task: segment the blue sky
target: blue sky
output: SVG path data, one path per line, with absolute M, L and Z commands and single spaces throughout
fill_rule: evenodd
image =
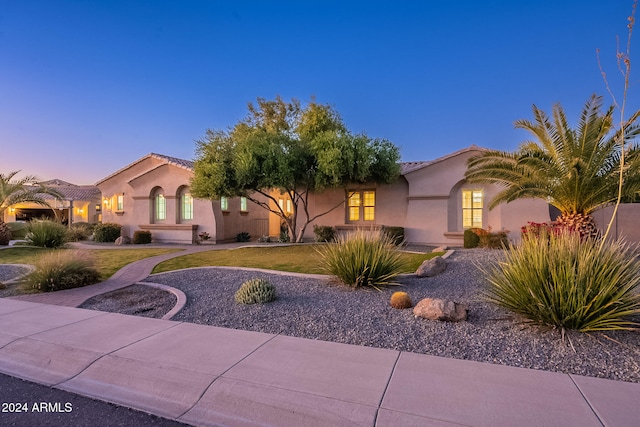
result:
M 596 49 L 601 48 L 601 58 L 615 92 L 619 95 L 621 79 L 615 67 L 616 35 L 625 45 L 632 0 L 492 1 L 351 1 L 81 0 L 0 0 L 0 173 L 18 170 L 46 179 L 58 178 L 80 184 L 91 184 L 151 151 L 192 160 L 196 141 L 209 129 L 226 129 L 246 116 L 246 105 L 258 97 L 309 100 L 313 95 L 318 102 L 334 105 L 350 129 L 399 144 L 404 161 L 429 160 L 473 144 L 513 151 L 528 135 L 512 126 L 516 119 L 531 118 L 531 104 L 550 112 L 554 102 L 563 104 L 572 124 L 591 93 L 605 94 L 606 105 L 610 103 L 596 60 Z M 640 108 L 639 73 L 632 76 L 629 109 Z M 640 27 L 631 57 L 640 60 Z

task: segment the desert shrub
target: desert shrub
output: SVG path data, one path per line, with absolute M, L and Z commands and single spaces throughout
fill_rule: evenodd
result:
M 31 288 L 46 292 L 79 287 L 92 284 L 99 281 L 99 273 L 92 266 L 92 262 L 85 252 L 65 250 L 57 250 L 40 255 L 35 262 L 35 270 L 23 278 L 23 283 L 27 286 Z
M 11 239 L 24 239 L 28 231 L 28 224 L 24 222 L 10 222 L 5 224 L 9 229 L 11 233 Z
M 322 226 L 314 225 L 313 228 L 314 233 L 316 242 L 333 242 L 335 235 L 335 231 L 334 227 L 328 226 Z
M 271 239 L 270 236 L 266 235 L 262 235 L 262 236 L 258 238 L 258 242 L 261 243 L 271 243 Z
M 640 314 L 640 294 L 636 289 L 640 279 L 640 261 L 635 257 L 634 248 L 620 241 L 607 241 L 603 243 L 600 239 L 581 240 L 579 233 L 564 233 L 547 236 L 543 233 L 540 239 L 523 239 L 520 245 L 505 253 L 505 260 L 490 267 L 484 271 L 489 284 L 486 296 L 489 300 L 522 316 L 528 321 L 542 325 L 550 325 L 563 329 L 573 329 L 584 332 L 589 331 L 639 328 L 639 324 L 625 318 Z
M 247 232 L 241 232 L 236 235 L 236 241 L 239 242 L 249 242 L 251 238 L 250 234 Z
M 402 271 L 403 263 L 398 249 L 387 235 L 378 231 L 359 230 L 347 234 L 338 236 L 335 243 L 317 249 L 324 269 L 330 274 L 337 277 L 343 283 L 354 288 L 365 287 L 372 287 L 378 289 L 383 286 L 392 284 L 395 277 Z
M 94 240 L 97 242 L 115 242 L 121 234 L 121 225 L 114 223 L 104 223 L 102 224 L 97 224 L 94 229 Z
M 251 279 L 243 283 L 235 294 L 235 300 L 237 303 L 244 304 L 267 303 L 276 300 L 276 291 L 273 285 L 266 280 L 257 278 L 255 279 Z
M 136 244 L 147 244 L 151 243 L 152 239 L 152 234 L 150 231 L 146 230 L 137 230 L 134 232 L 133 239 L 133 243 Z
M 479 236 L 479 247 L 493 249 L 499 249 L 503 248 L 508 247 L 509 243 L 508 236 L 507 237 L 508 231 L 499 231 L 497 232 L 490 232 L 483 234 Z
M 83 222 L 77 223 L 72 224 L 71 228 L 67 230 L 67 241 L 80 241 L 87 240 L 92 233 L 92 227 L 90 224 Z
M 396 226 L 382 226 L 382 233 L 388 237 L 392 243 L 396 245 L 400 245 L 404 243 L 405 239 L 405 232 L 404 227 Z
M 0 244 L 1 246 L 5 246 L 9 244 L 9 243 L 12 238 L 12 233 L 9 227 L 5 222 L 0 219 Z
M 57 248 L 61 246 L 66 242 L 68 229 L 63 225 L 61 223 L 49 220 L 32 220 L 28 226 L 28 231 L 25 237 L 25 239 L 30 245 L 49 248 Z
M 471 229 L 466 229 L 465 231 L 464 229 L 463 242 L 463 247 L 466 248 L 475 248 L 479 246 L 480 241 L 480 237 Z
M 391 307 L 398 309 L 402 309 L 411 308 L 413 305 L 412 300 L 406 292 L 394 292 L 390 299 L 390 303 Z

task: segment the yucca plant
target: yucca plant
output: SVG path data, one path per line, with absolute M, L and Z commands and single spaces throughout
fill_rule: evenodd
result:
M 348 234 L 338 236 L 335 243 L 327 245 L 317 249 L 321 259 L 324 269 L 330 274 L 337 277 L 343 283 L 354 288 L 365 287 L 372 287 L 376 289 L 392 284 L 396 276 L 402 271 L 403 262 L 399 251 L 389 236 L 378 231 L 368 230 L 359 230 Z
M 99 281 L 99 273 L 92 266 L 92 261 L 85 252 L 66 250 L 56 250 L 42 255 L 35 262 L 35 270 L 23 278 L 23 284 L 28 287 L 45 292 L 54 291 L 90 285 Z
M 638 290 L 640 263 L 635 255 L 633 247 L 621 241 L 601 241 L 597 239 L 581 239 L 579 233 L 565 233 L 526 239 L 518 246 L 506 251 L 504 260 L 484 270 L 489 285 L 486 295 L 488 300 L 524 317 L 528 321 L 536 324 L 576 330 L 583 332 L 609 330 L 629 330 L 638 329 L 640 325 L 628 317 L 640 314 L 640 294 Z

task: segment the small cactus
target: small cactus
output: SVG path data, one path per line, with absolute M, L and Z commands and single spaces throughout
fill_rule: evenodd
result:
M 235 294 L 235 302 L 242 304 L 267 303 L 276 300 L 276 292 L 274 286 L 266 280 L 255 278 L 247 281 L 243 283 Z
M 390 302 L 391 307 L 398 309 L 402 309 L 411 308 L 413 304 L 409 295 L 405 292 L 396 292 L 391 295 Z

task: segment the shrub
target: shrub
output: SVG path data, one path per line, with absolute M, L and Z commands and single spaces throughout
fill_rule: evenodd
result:
M 498 232 L 490 232 L 483 234 L 479 236 L 479 246 L 483 248 L 495 249 L 499 249 L 503 248 L 508 247 L 509 242 L 507 237 L 508 231 L 500 231 Z
M 8 225 L 3 221 L 2 221 L 0 217 L 0 244 L 1 246 L 5 246 L 9 244 L 9 243 L 12 238 L 12 233 Z
M 242 304 L 267 303 L 276 300 L 276 291 L 273 285 L 266 280 L 255 278 L 247 281 L 243 283 L 235 294 L 235 302 Z
M 316 242 L 333 242 L 335 235 L 335 229 L 330 226 L 322 226 L 314 225 L 313 228 L 314 233 Z
M 28 226 L 28 231 L 25 237 L 26 241 L 31 245 L 40 247 L 51 248 L 57 248 L 63 245 L 66 241 L 68 228 L 58 222 L 47 220 L 32 220 Z
M 97 242 L 114 242 L 121 234 L 121 225 L 114 223 L 104 223 L 102 224 L 97 224 L 94 229 L 94 240 Z
M 99 281 L 99 274 L 91 265 L 91 260 L 87 257 L 86 252 L 63 250 L 57 250 L 41 255 L 35 262 L 35 270 L 24 278 L 23 283 L 27 286 L 45 292 L 54 291 L 90 285 Z
M 582 331 L 625 329 L 637 329 L 640 324 L 624 319 L 628 316 L 640 314 L 640 293 L 635 289 L 640 281 L 640 261 L 635 257 L 634 248 L 620 241 L 609 242 L 598 239 L 581 240 L 579 233 L 564 233 L 549 236 L 544 238 L 523 240 L 520 245 L 505 253 L 506 259 L 484 271 L 489 284 L 486 296 L 488 300 L 519 314 L 532 323 Z
M 92 233 L 92 228 L 90 224 L 82 222 L 84 223 L 76 223 L 72 224 L 71 228 L 67 230 L 67 241 L 78 241 L 87 240 Z
M 11 233 L 11 239 L 24 239 L 28 231 L 28 224 L 24 222 L 10 222 L 5 224 L 9 229 Z
M 402 309 L 411 308 L 413 305 L 412 300 L 406 292 L 394 292 L 390 299 L 390 304 L 392 308 L 398 309 Z
M 404 243 L 405 239 L 405 232 L 404 227 L 396 226 L 382 226 L 382 233 L 386 235 L 391 241 L 395 245 L 400 245 Z
M 249 233 L 247 232 L 241 232 L 236 235 L 236 241 L 239 242 L 249 242 L 251 239 L 251 237 Z
M 262 235 L 262 236 L 258 238 L 258 242 L 261 243 L 271 243 L 271 239 L 270 236 L 266 235 Z
M 480 241 L 480 237 L 472 230 L 474 229 L 466 229 L 465 231 L 464 229 L 463 242 L 463 247 L 466 248 L 475 248 L 479 246 Z
M 152 234 L 150 231 L 144 230 L 137 230 L 134 232 L 133 239 L 133 243 L 136 244 L 148 244 L 152 242 Z
M 346 285 L 356 288 L 367 286 L 378 289 L 383 286 L 391 285 L 394 278 L 402 271 L 403 263 L 399 251 L 388 236 L 384 233 L 373 231 L 358 230 L 349 234 L 338 236 L 335 243 L 317 249 L 324 267 L 327 272 L 335 276 Z

